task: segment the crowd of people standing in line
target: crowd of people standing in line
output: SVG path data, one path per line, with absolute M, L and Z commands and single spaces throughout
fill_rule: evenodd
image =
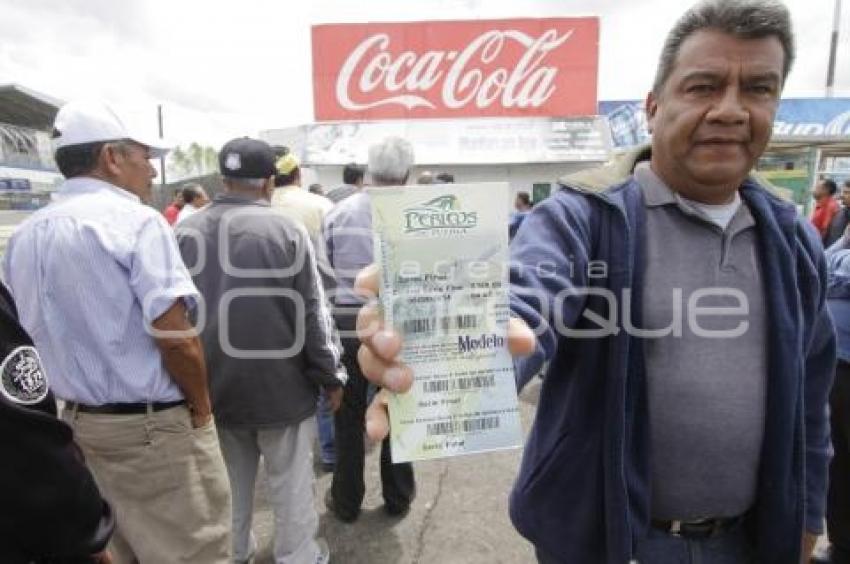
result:
M 182 186 L 161 216 L 148 206 L 155 174 L 148 160 L 165 150 L 127 131 L 110 108 L 95 102 L 70 102 L 61 108 L 55 123 L 56 162 L 67 179 L 51 206 L 29 219 L 13 236 L 5 258 L 7 283 L 16 296 L 20 318 L 43 353 L 30 353 L 34 371 L 14 389 L 25 402 L 51 414 L 53 391 L 64 401 L 63 415 L 107 503 L 69 442 L 69 460 L 53 472 L 68 474 L 72 462 L 84 477 L 72 490 L 92 496 L 84 526 L 95 527 L 87 543 L 71 548 L 100 562 L 250 562 L 258 547 L 251 531 L 255 481 L 260 459 L 264 462 L 275 520 L 274 561 L 310 564 L 329 561 L 328 543 L 316 538 L 318 518 L 314 508 L 312 452 L 317 404 L 322 463 L 335 474 L 327 505 L 344 522 L 356 520 L 366 487 L 363 479 L 365 415 L 369 389 L 356 361 L 355 313 L 362 301 L 352 291 L 353 279 L 334 272 L 355 272 L 371 263 L 370 215 L 363 187 L 365 167 L 350 164 L 343 172 L 344 184 L 321 197 L 302 188 L 299 159 L 287 151 L 250 138 L 234 139 L 223 147 L 218 158 L 225 191 L 210 200 L 198 184 Z M 404 139 L 390 138 L 370 149 L 369 168 L 374 185 L 405 184 L 413 164 L 413 147 Z M 391 464 L 387 440 L 382 447 L 382 482 L 387 514 L 403 517 L 416 493 L 411 464 Z M 16 558 L 41 551 L 35 542 L 9 554 Z M 4 310 L 16 316 L 11 297 Z M 25 332 L 16 339 L 30 346 Z
M 850 240 L 834 201 L 835 183 L 820 182 L 813 225 L 749 174 L 768 143 L 781 91 L 795 57 L 789 12 L 778 0 L 703 0 L 680 17 L 665 42 L 646 109 L 652 135 L 651 149 L 633 154 L 627 170 L 601 169 L 590 183 L 565 176 L 559 191 L 529 211 L 522 207 L 511 247 L 509 350 L 514 355 L 518 388 L 543 372 L 539 404 L 510 500 L 510 518 L 543 563 L 806 563 L 825 524 L 833 547 L 821 561 L 850 562 L 850 497 L 847 396 L 850 359 Z M 149 161 L 166 150 L 126 129 L 111 108 L 90 101 L 63 105 L 54 123 L 55 161 L 66 180 L 50 205 L 29 217 L 11 237 L 3 263 L 5 287 L 0 293 L 0 433 L 16 454 L 3 464 L 0 562 L 247 563 L 258 549 L 251 531 L 255 480 L 263 457 L 275 519 L 274 560 L 286 564 L 322 564 L 330 560 L 329 546 L 318 535 L 310 459 L 317 407 L 326 432 L 333 412 L 334 475 L 326 504 L 345 523 L 357 520 L 364 495 L 364 433 L 381 442 L 381 482 L 385 511 L 403 517 L 417 495 L 413 467 L 390 462 L 386 394 L 409 390 L 416 376 L 398 357 L 403 336 L 382 322 L 380 310 L 370 299 L 378 291 L 373 263 L 369 195 L 361 190 L 363 170 L 346 167 L 345 185 L 322 196 L 301 188 L 301 167 L 294 155 L 252 138 L 233 139 L 218 154 L 225 190 L 206 205 L 204 192 L 188 186 L 164 216 L 148 205 L 155 171 Z M 410 142 L 393 136 L 369 148 L 368 173 L 374 187 L 407 184 L 415 158 Z M 670 325 L 670 295 L 691 307 L 687 328 Z M 598 320 L 618 318 L 617 331 L 598 332 Z M 52 394 L 66 402 L 59 421 Z M 839 237 L 824 253 L 831 231 Z

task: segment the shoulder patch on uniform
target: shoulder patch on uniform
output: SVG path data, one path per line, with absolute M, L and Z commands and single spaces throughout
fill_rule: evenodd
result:
M 0 365 L 0 392 L 12 402 L 27 405 L 37 404 L 46 397 L 48 390 L 47 381 L 40 358 L 35 348 L 31 346 L 22 346 L 15 349 L 5 357 Z

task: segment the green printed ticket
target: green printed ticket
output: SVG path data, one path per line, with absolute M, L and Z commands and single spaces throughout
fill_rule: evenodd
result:
M 522 442 L 513 363 L 506 347 L 506 331 L 509 314 L 507 279 L 508 251 L 508 185 L 503 183 L 480 184 L 455 184 L 374 188 L 369 191 L 372 207 L 375 258 L 381 268 L 381 303 L 386 321 L 405 337 L 400 359 L 414 369 L 415 381 L 410 392 L 392 395 L 389 404 L 393 462 L 429 459 L 516 447 Z

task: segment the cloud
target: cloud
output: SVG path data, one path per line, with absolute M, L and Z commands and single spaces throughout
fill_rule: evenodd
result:
M 313 121 L 310 24 L 349 21 L 408 21 L 450 19 L 492 19 L 599 15 L 601 21 L 599 99 L 642 98 L 649 86 L 664 35 L 685 7 L 677 0 L 536 0 L 518 3 L 514 0 L 371 0 L 357 3 L 344 0 L 314 0 L 310 2 L 269 2 L 265 0 L 240 0 L 236 3 L 217 0 L 4 0 L 0 25 L 0 82 L 14 81 L 64 100 L 89 94 L 138 109 L 141 116 L 155 115 L 157 103 L 166 105 L 171 135 L 203 141 L 205 137 L 220 139 L 223 132 L 253 134 L 259 129 L 280 128 Z M 832 15 L 831 1 L 787 0 L 796 28 L 799 57 L 785 90 L 786 96 L 823 95 Z M 836 95 L 850 95 L 850 10 L 845 10 L 836 70 Z
M 30 24 L 25 29 L 29 35 L 34 36 L 45 33 L 44 26 L 48 27 L 50 31 L 66 39 L 81 35 L 84 40 L 87 33 L 93 32 L 113 35 L 123 40 L 144 43 L 149 35 L 152 24 L 152 13 L 145 9 L 145 3 L 136 1 L 90 0 L 5 0 L 4 12 L 15 8 L 24 10 L 30 16 Z M 35 23 L 39 24 L 39 34 L 33 33 Z
M 145 84 L 147 93 L 153 98 L 179 105 L 185 108 L 201 112 L 226 113 L 237 112 L 237 107 L 219 95 L 221 91 L 214 90 L 219 96 L 208 94 L 210 84 L 183 76 L 181 80 L 175 80 L 172 74 L 160 71 L 152 71 L 147 74 Z

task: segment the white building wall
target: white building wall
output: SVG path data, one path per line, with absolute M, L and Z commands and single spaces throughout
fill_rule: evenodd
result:
M 453 174 L 457 183 L 507 181 L 510 185 L 512 194 L 521 191 L 532 193 L 532 186 L 536 183 L 551 183 L 554 191 L 556 180 L 565 174 L 600 164 L 593 162 L 572 162 L 568 163 L 511 164 L 499 165 L 441 165 L 416 167 L 409 183 L 415 183 L 418 176 L 424 171 L 429 171 L 434 175 L 443 172 Z M 327 191 L 342 184 L 342 166 L 321 165 L 303 171 L 303 183 L 305 187 L 314 182 L 320 183 Z

